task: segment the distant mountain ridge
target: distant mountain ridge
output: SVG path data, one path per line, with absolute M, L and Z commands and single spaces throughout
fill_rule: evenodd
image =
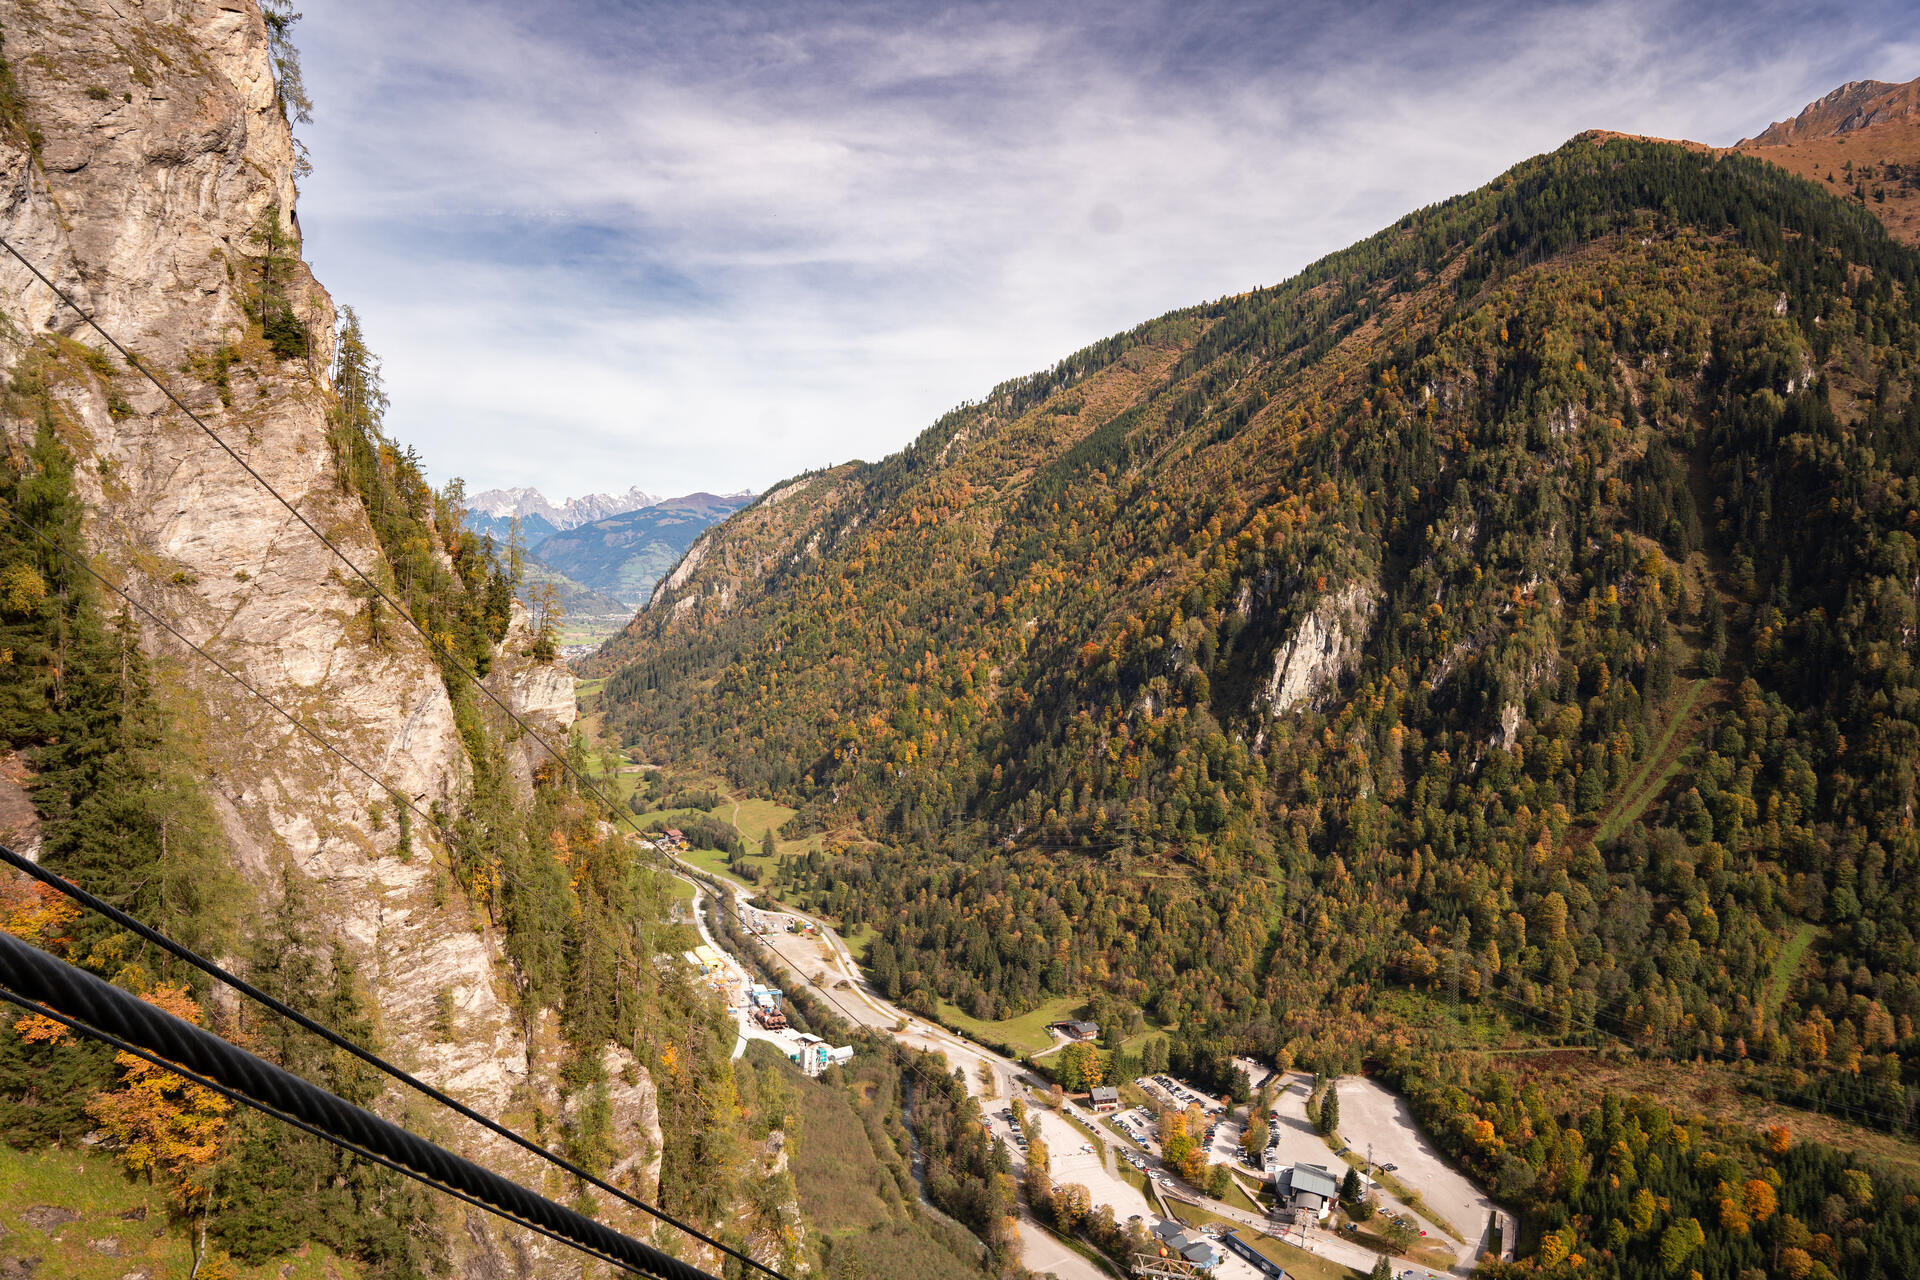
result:
M 721 496 L 700 491 L 548 534 L 536 544 L 523 521 L 523 533 L 541 565 L 588 589 L 615 598 L 631 609 L 644 605 L 660 579 L 665 576 L 706 529 L 752 503 L 755 494 L 745 490 Z
M 556 504 L 547 499 L 536 487 L 523 486 L 482 491 L 469 499 L 471 511 L 500 520 L 519 515 L 523 520 L 536 516 L 557 531 L 653 505 L 662 500 L 634 486 L 622 495 L 595 493 L 576 498 L 567 498 Z
M 1755 137 L 1739 143 L 1736 149 L 1771 162 L 1857 204 L 1875 215 L 1897 239 L 1920 245 L 1920 79 L 1897 85 L 1874 81 L 1851 82 L 1811 104 L 1792 120 L 1774 124 Z
M 1869 80 L 1849 82 L 1810 104 L 1792 120 L 1776 122 L 1754 138 L 1743 139 L 1739 146 L 1776 146 L 1816 140 L 1920 115 L 1920 78 L 1901 84 Z

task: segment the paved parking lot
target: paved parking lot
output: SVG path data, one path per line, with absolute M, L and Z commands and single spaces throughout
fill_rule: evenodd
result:
M 1156 1210 L 1134 1186 L 1108 1170 L 1096 1152 L 1082 1152 L 1082 1145 L 1092 1145 L 1079 1129 L 1057 1114 L 1045 1108 L 1035 1108 L 1033 1113 L 1039 1117 L 1042 1136 L 1048 1147 L 1051 1177 L 1055 1184 L 1080 1184 L 1087 1187 L 1094 1206 L 1105 1204 L 1112 1206 L 1117 1221 L 1124 1223 L 1131 1215 L 1140 1214 L 1152 1220 Z

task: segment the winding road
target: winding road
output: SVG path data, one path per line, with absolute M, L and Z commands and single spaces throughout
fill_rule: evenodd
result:
M 1111 1172 L 1110 1163 L 1079 1152 L 1083 1139 L 1065 1116 L 1098 1133 L 1110 1150 L 1132 1147 L 1070 1100 L 1056 1113 L 1039 1101 L 1048 1085 L 1015 1061 L 896 1005 L 874 992 L 842 939 L 819 918 L 786 907 L 758 909 L 767 920 L 786 916 L 814 927 L 814 935 L 773 930 L 759 937 L 793 979 L 810 988 L 852 1024 L 885 1032 L 909 1047 L 944 1055 L 951 1068 L 963 1070 L 968 1093 L 977 1099 L 995 1136 L 1009 1137 L 1000 1112 L 1014 1096 L 1023 1096 L 1040 1116 L 1056 1182 L 1083 1182 L 1094 1193 L 1094 1204 L 1111 1204 L 1118 1219 L 1158 1212 L 1134 1186 Z M 1064 1245 L 1032 1219 L 1023 1204 L 1018 1223 L 1024 1262 L 1031 1270 L 1054 1273 L 1061 1280 L 1111 1280 L 1107 1273 Z M 1286 1242 L 1365 1273 L 1375 1264 L 1376 1252 L 1333 1233 L 1314 1228 L 1286 1232 Z M 1305 1122 L 1303 1091 L 1294 1098 L 1297 1086 L 1282 1091 L 1283 1123 L 1300 1150 L 1286 1156 L 1339 1167 L 1339 1161 Z M 1176 1182 L 1168 1190 L 1173 1197 L 1248 1227 L 1274 1235 L 1277 1225 L 1267 1218 L 1203 1196 Z M 710 935 L 700 905 L 713 874 L 675 857 L 695 891 L 694 915 L 701 937 L 724 954 L 730 953 Z M 1465 1276 L 1472 1272 L 1479 1248 L 1463 1245 L 1451 1274 Z M 754 904 L 754 890 L 729 882 L 742 912 Z M 1229 1255 L 1223 1274 L 1255 1276 L 1252 1267 Z M 1411 1267 L 1415 1276 L 1436 1274 L 1408 1260 L 1400 1260 L 1395 1272 Z M 1009 1142 L 1017 1173 L 1023 1172 L 1024 1156 Z M 1161 1168 L 1152 1151 L 1145 1153 L 1151 1172 Z M 1509 1218 L 1505 1236 L 1510 1251 L 1513 1234 Z M 744 1050 L 745 1037 L 736 1046 L 736 1055 Z

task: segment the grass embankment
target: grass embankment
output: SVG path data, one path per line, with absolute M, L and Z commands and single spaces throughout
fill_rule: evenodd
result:
M 760 1041 L 748 1047 L 759 1070 L 777 1069 L 796 1096 L 800 1137 L 790 1147 L 795 1187 L 807 1222 L 816 1230 L 832 1237 L 835 1262 L 850 1274 L 927 1276 L 935 1280 L 969 1280 L 978 1276 L 951 1248 L 941 1247 L 933 1236 L 946 1231 L 932 1213 L 916 1218 L 909 1198 L 886 1172 L 889 1153 L 876 1145 L 887 1141 L 884 1130 L 859 1113 L 847 1093 L 808 1079 L 775 1058 Z
M 0 1143 L 0 1200 L 4 1200 L 6 1236 L 0 1236 L 0 1275 L 36 1275 L 74 1280 L 119 1280 L 130 1273 L 184 1277 L 193 1269 L 193 1250 L 184 1228 L 170 1224 L 167 1196 L 145 1183 L 128 1179 L 115 1159 L 102 1155 L 55 1150 L 23 1152 Z M 361 1274 L 357 1266 L 320 1245 L 308 1245 L 294 1255 L 251 1267 L 235 1266 L 229 1273 L 237 1280 L 263 1280 L 284 1276 L 288 1280 L 348 1280 Z M 38 1259 L 37 1266 L 23 1266 L 26 1259 Z
M 1251 1228 L 1204 1209 L 1181 1201 L 1169 1199 L 1168 1203 L 1179 1220 L 1191 1226 L 1203 1226 L 1210 1222 L 1220 1222 L 1237 1231 L 1238 1235 L 1262 1255 L 1279 1264 L 1296 1280 L 1364 1280 L 1364 1274 L 1344 1265 L 1259 1233 Z
M 1342 1233 L 1342 1238 L 1380 1253 L 1405 1258 L 1424 1268 L 1442 1271 L 1450 1269 L 1457 1260 L 1456 1252 L 1433 1237 L 1422 1238 L 1416 1237 L 1407 1250 L 1396 1250 L 1389 1239 L 1375 1229 L 1380 1223 L 1379 1215 L 1365 1223 L 1358 1224 L 1355 1231 Z
M 1029 1012 L 1010 1019 L 995 1021 L 982 1020 L 968 1016 L 956 1006 L 941 1000 L 938 1006 L 939 1021 L 950 1028 L 989 1045 L 1002 1044 L 1024 1053 L 1034 1053 L 1049 1047 L 1055 1042 L 1047 1029 L 1049 1023 L 1073 1017 L 1083 1003 L 1078 997 L 1066 996 L 1049 1001 Z
M 1265 1214 L 1264 1207 L 1255 1202 L 1236 1182 L 1230 1180 L 1227 1194 L 1220 1199 L 1231 1207 L 1255 1214 Z
M 1085 1259 L 1104 1273 L 1118 1280 L 1124 1280 L 1123 1274 L 1110 1259 L 1089 1243 L 1076 1237 L 1067 1236 L 1035 1218 L 1032 1222 L 1048 1235 L 1065 1247 Z

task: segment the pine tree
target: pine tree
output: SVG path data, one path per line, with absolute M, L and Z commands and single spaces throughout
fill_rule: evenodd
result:
M 1339 1109 L 1337 1089 L 1337 1080 L 1330 1080 L 1321 1099 L 1319 1114 L 1319 1130 L 1322 1134 L 1331 1138 L 1337 1135 L 1339 1123 Z

